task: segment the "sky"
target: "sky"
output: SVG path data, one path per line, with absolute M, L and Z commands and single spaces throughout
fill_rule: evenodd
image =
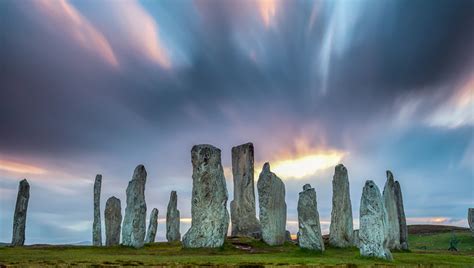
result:
M 309 183 L 315 188 L 323 233 L 328 232 L 331 211 L 332 181 L 335 166 L 341 162 L 348 168 L 354 223 L 357 229 L 361 193 L 365 180 L 371 179 L 383 190 L 388 168 L 401 183 L 408 224 L 428 223 L 467 226 L 467 209 L 474 206 L 474 2 L 467 0 L 402 0 L 256 1 L 178 0 L 145 1 L 45 0 L 25 1 L 1 0 L 0 5 L 0 241 L 11 242 L 13 214 L 19 180 L 27 178 L 31 186 L 25 243 L 70 243 L 92 240 L 93 200 L 93 183 L 96 174 L 102 174 L 101 211 L 109 197 L 118 196 L 125 211 L 125 190 L 135 167 L 144 163 L 148 173 L 145 195 L 149 214 L 154 207 L 159 209 L 158 240 L 164 240 L 166 209 L 171 189 L 178 191 L 178 207 L 181 212 L 181 234 L 190 227 L 192 172 L 190 151 L 194 144 L 211 144 L 221 149 L 230 203 L 233 198 L 231 147 L 253 141 L 257 176 L 264 162 L 270 162 L 271 168 L 285 183 L 288 212 L 287 230 L 297 232 L 297 199 L 303 185 Z

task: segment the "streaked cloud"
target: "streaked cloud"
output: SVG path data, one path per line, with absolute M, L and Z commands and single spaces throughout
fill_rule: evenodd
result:
M 114 67 L 118 67 L 119 63 L 110 44 L 103 34 L 99 31 L 67 0 L 40 0 L 36 1 L 32 1 L 41 13 L 49 18 L 43 21 L 54 30 L 62 31 L 84 48 L 96 54 Z
M 44 169 L 33 165 L 2 159 L 0 159 L 0 170 L 21 174 L 43 174 L 47 172 L 48 171 Z
M 277 12 L 277 0 L 257 0 L 258 10 L 259 8 L 259 13 L 264 24 L 267 28 L 271 26 L 273 22 Z

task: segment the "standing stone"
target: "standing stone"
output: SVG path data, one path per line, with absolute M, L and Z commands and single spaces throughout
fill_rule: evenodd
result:
M 150 219 L 149 223 L 148 230 L 146 238 L 146 243 L 151 243 L 155 242 L 156 235 L 157 231 L 158 219 L 158 213 L 159 213 L 158 209 L 154 208 L 151 213 L 150 215 Z
M 12 246 L 23 246 L 25 239 L 25 232 L 27 212 L 28 205 L 30 194 L 30 188 L 29 184 L 26 179 L 20 181 L 19 185 L 17 198 L 14 216 L 13 225 Z
M 392 260 L 392 256 L 386 245 L 387 231 L 387 218 L 384 203 L 378 187 L 373 181 L 369 180 L 366 182 L 362 193 L 360 207 L 360 227 L 359 232 L 360 254 L 363 256 L 376 257 L 388 260 Z
M 259 177 L 257 185 L 259 197 L 260 216 L 260 220 L 262 231 L 262 235 L 263 241 L 269 245 L 283 245 L 286 239 L 286 227 L 287 207 L 285 201 L 285 186 L 281 179 L 277 177 L 274 173 L 270 171 L 270 167 L 269 163 L 265 163 Z
M 143 246 L 146 232 L 146 213 L 145 190 L 145 186 L 147 174 L 144 165 L 138 165 L 135 169 L 132 179 L 129 183 L 126 192 L 126 206 L 125 215 L 122 228 L 122 244 L 126 246 L 132 246 L 136 248 L 139 248 Z
M 354 230 L 353 233 L 353 245 L 358 248 L 360 247 L 359 232 L 359 230 Z
M 286 230 L 285 233 L 285 238 L 286 242 L 292 242 L 293 240 L 291 237 L 291 232 L 288 230 Z
M 329 244 L 335 247 L 349 247 L 353 245 L 352 237 L 353 235 L 353 226 L 352 209 L 350 195 L 348 173 L 343 164 L 340 164 L 335 167 L 335 172 L 332 183 L 333 187 L 332 207 L 330 229 Z
M 387 214 L 388 223 L 387 226 L 387 245 L 389 249 L 396 249 L 396 250 L 400 249 L 400 227 L 398 211 L 395 190 L 395 182 L 393 176 L 391 172 L 387 170 L 386 172 L 387 178 L 383 193 L 384 202 Z
M 192 216 L 192 220 L 191 227 L 183 238 L 183 245 L 187 248 L 210 248 L 221 247 L 224 243 L 228 228 L 229 222 L 229 215 L 226 207 L 228 198 L 225 179 L 223 169 L 221 162 L 221 150 L 211 145 L 204 144 L 204 145 L 194 145 L 191 152 L 193 171 L 193 181 L 192 204 L 191 212 Z
M 230 203 L 230 207 L 232 226 L 232 236 L 248 236 L 257 238 L 261 238 L 261 227 L 256 215 L 254 184 L 254 148 L 252 143 L 247 143 L 232 148 L 232 167 L 234 187 L 234 200 Z
M 468 211 L 468 223 L 473 236 L 474 236 L 474 208 L 469 208 Z
M 106 205 L 104 214 L 105 220 L 106 242 L 106 246 L 116 246 L 120 244 L 120 237 L 122 217 L 121 208 L 121 203 L 119 199 L 113 196 L 106 201 Z
M 395 193 L 397 209 L 399 225 L 400 233 L 400 248 L 403 250 L 407 250 L 409 249 L 408 242 L 408 231 L 407 227 L 405 214 L 404 209 L 402 193 L 400 185 L 398 181 L 395 181 Z
M 181 237 L 180 230 L 180 212 L 177 208 L 177 195 L 176 191 L 172 191 L 170 195 L 170 198 L 167 209 L 166 224 L 166 237 L 168 241 L 169 242 L 180 241 Z
M 101 189 L 102 175 L 98 174 L 97 174 L 95 179 L 94 186 L 94 210 L 93 231 L 93 246 L 101 246 L 102 244 L 101 224 L 100 207 L 100 197 Z
M 298 238 L 299 246 L 302 248 L 319 251 L 324 251 L 324 244 L 322 236 L 319 218 L 319 214 L 317 210 L 317 204 L 316 193 L 314 188 L 312 188 L 310 184 L 303 185 L 303 191 L 299 193 L 298 208 L 297 206 L 299 227 Z

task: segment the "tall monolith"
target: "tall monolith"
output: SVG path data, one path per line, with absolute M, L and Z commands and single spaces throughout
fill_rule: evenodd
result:
M 329 244 L 335 247 L 349 247 L 353 245 L 352 237 L 353 235 L 353 224 L 352 209 L 350 195 L 348 173 L 346 167 L 342 164 L 340 164 L 335 167 L 335 171 L 332 182 L 333 187 L 332 206 L 329 241 Z
M 469 208 L 468 211 L 468 223 L 472 234 L 474 237 L 474 208 Z
M 297 209 L 298 213 L 298 218 L 299 230 L 297 235 L 299 247 L 312 250 L 319 251 L 324 251 L 324 244 L 322 236 L 318 210 L 317 209 L 317 203 L 316 192 L 314 188 L 312 188 L 310 184 L 303 185 L 303 191 L 299 193 L 299 197 Z
M 145 242 L 147 243 L 151 243 L 155 242 L 156 235 L 157 231 L 158 219 L 158 213 L 159 213 L 158 209 L 154 208 L 151 212 L 150 217 L 149 224 L 148 228 Z
M 265 163 L 259 177 L 257 185 L 259 198 L 260 218 L 260 222 L 262 230 L 262 235 L 263 241 L 269 245 L 282 245 L 286 239 L 286 228 L 287 208 L 285 200 L 285 186 L 282 180 L 270 171 L 270 167 L 269 163 Z
M 94 187 L 94 210 L 93 231 L 92 238 L 94 247 L 95 246 L 101 246 L 102 244 L 101 223 L 100 202 L 101 186 L 102 179 L 102 175 L 101 174 L 97 174 L 95 178 Z
M 132 179 L 129 183 L 126 192 L 126 206 L 124 219 L 122 229 L 122 244 L 128 246 L 132 246 L 136 248 L 139 248 L 143 246 L 146 232 L 146 213 L 145 190 L 145 186 L 147 174 L 144 165 L 138 165 L 135 169 Z
M 28 181 L 24 179 L 20 181 L 18 191 L 16 204 L 13 221 L 13 230 L 11 246 L 23 246 L 25 241 L 25 231 L 26 225 L 27 211 L 30 194 L 30 187 Z
M 387 178 L 384 188 L 383 194 L 384 202 L 387 214 L 387 245 L 389 249 L 396 249 L 396 250 L 400 249 L 400 227 L 396 196 L 395 189 L 395 182 L 393 176 L 391 172 L 387 170 L 386 172 Z
M 234 200 L 230 202 L 230 207 L 232 227 L 232 236 L 246 236 L 260 238 L 261 236 L 261 227 L 256 215 L 256 211 L 254 185 L 254 148 L 252 143 L 247 143 L 232 148 L 232 168 L 234 187 Z
M 362 193 L 360 207 L 360 218 L 359 241 L 359 249 L 362 256 L 382 258 L 388 260 L 392 260 L 392 256 L 390 251 L 387 246 L 386 240 L 387 236 L 387 217 L 383 199 L 378 187 L 373 181 L 369 180 L 366 182 Z
M 180 241 L 181 237 L 180 230 L 180 212 L 177 208 L 177 195 L 176 191 L 172 191 L 170 195 L 170 198 L 167 209 L 166 224 L 166 237 L 169 242 Z
M 116 246 L 120 244 L 120 238 L 122 218 L 121 207 L 121 203 L 119 199 L 112 195 L 106 202 L 105 213 L 104 211 L 105 222 L 106 242 L 106 246 Z
M 229 215 L 226 207 L 228 198 L 225 179 L 223 169 L 221 162 L 221 150 L 211 145 L 204 144 L 193 146 L 191 152 L 193 171 L 192 177 L 193 181 L 192 204 L 191 210 L 192 218 L 191 227 L 183 238 L 183 245 L 187 248 L 209 248 L 222 247 L 227 233 L 229 222 Z
M 401 189 L 399 181 L 395 181 L 395 193 L 397 208 L 399 225 L 400 233 L 400 248 L 403 250 L 407 250 L 409 249 L 408 240 L 408 231 L 406 222 L 406 218 L 404 210 L 403 198 Z

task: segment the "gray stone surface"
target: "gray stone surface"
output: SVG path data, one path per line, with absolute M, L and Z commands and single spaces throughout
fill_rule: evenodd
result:
M 293 241 L 291 237 L 291 232 L 288 230 L 286 230 L 285 233 L 285 238 L 287 242 L 291 242 Z
M 102 175 L 98 174 L 97 174 L 95 178 L 94 187 L 94 211 L 93 228 L 93 232 L 92 236 L 93 246 L 102 246 L 101 222 L 100 201 Z
M 122 218 L 121 207 L 121 203 L 119 199 L 113 196 L 106 201 L 106 205 L 104 215 L 105 220 L 106 242 L 106 246 L 116 246 L 120 244 L 120 238 Z
M 353 245 L 358 248 L 360 247 L 359 232 L 359 230 L 354 230 L 353 233 Z
M 147 243 L 151 243 L 155 242 L 156 235 L 157 231 L 158 223 L 158 213 L 159 213 L 158 209 L 154 208 L 151 212 L 150 217 L 149 224 L 148 228 L 145 242 Z
M 388 260 L 392 260 L 392 256 L 389 249 L 388 250 L 386 242 L 387 232 L 387 218 L 384 203 L 378 187 L 373 181 L 369 180 L 366 182 L 362 193 L 360 205 L 360 226 L 359 233 L 360 253 L 362 256 L 375 257 Z
M 400 233 L 400 248 L 403 250 L 407 250 L 409 249 L 408 240 L 408 231 L 407 227 L 405 214 L 404 209 L 403 198 L 401 189 L 400 185 L 398 181 L 395 181 L 395 193 L 397 208 L 399 225 Z
M 254 186 L 254 148 L 252 143 L 247 143 L 232 148 L 232 168 L 234 188 L 234 200 L 230 202 L 230 207 L 232 226 L 232 236 L 248 236 L 257 238 L 261 238 L 261 227 L 256 215 L 255 195 Z
M 387 178 L 384 189 L 383 194 L 384 202 L 387 214 L 387 245 L 389 249 L 396 249 L 396 250 L 400 249 L 400 226 L 397 205 L 396 197 L 395 192 L 395 182 L 393 176 L 391 172 L 387 170 L 386 172 Z
M 469 208 L 468 211 L 468 223 L 473 236 L 474 236 L 474 208 Z
M 225 179 L 223 169 L 221 162 L 221 150 L 211 145 L 204 144 L 193 146 L 191 152 L 193 171 L 193 181 L 192 204 L 191 208 L 192 220 L 191 227 L 183 238 L 183 245 L 187 248 L 209 248 L 222 247 L 227 233 L 229 222 L 229 215 L 226 207 L 228 198 Z
M 122 244 L 128 246 L 139 248 L 143 246 L 146 232 L 146 213 L 145 188 L 147 173 L 143 165 L 138 165 L 135 169 L 132 179 L 129 183 L 126 192 L 126 206 L 124 219 L 122 227 Z
M 303 191 L 299 193 L 299 197 L 297 209 L 298 213 L 298 225 L 299 223 L 298 239 L 299 247 L 312 250 L 320 251 L 324 251 L 324 244 L 322 236 L 318 210 L 317 209 L 317 200 L 315 188 L 311 188 L 311 184 L 307 184 L 303 186 Z
M 269 163 L 265 163 L 259 177 L 257 185 L 259 198 L 260 220 L 262 231 L 262 235 L 263 241 L 269 245 L 282 245 L 286 239 L 286 228 L 287 208 L 285 200 L 285 186 L 282 180 L 276 176 L 272 171 L 271 173 Z
M 329 244 L 335 247 L 349 247 L 353 245 L 352 237 L 353 233 L 353 224 L 352 209 L 350 195 L 348 173 L 346 168 L 341 163 L 335 167 L 335 172 L 332 183 L 333 187 L 332 206 L 330 229 Z
M 180 212 L 177 208 L 177 195 L 176 191 L 172 191 L 170 195 L 170 198 L 167 209 L 166 224 L 166 237 L 169 242 L 180 241 L 181 237 L 180 230 Z
M 27 215 L 27 211 L 30 194 L 30 187 L 28 181 L 24 179 L 20 181 L 18 191 L 16 205 L 14 214 L 13 225 L 13 230 L 11 246 L 23 246 L 25 241 L 25 232 Z

